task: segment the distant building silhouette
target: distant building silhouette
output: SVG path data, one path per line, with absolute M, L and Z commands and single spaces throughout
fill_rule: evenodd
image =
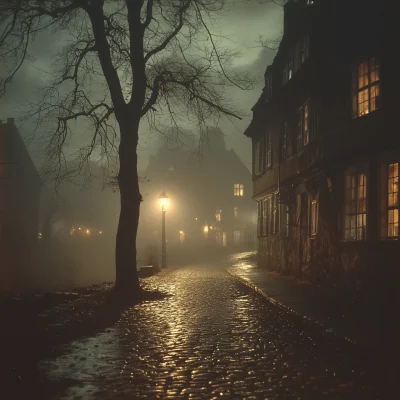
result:
M 189 148 L 177 145 L 174 149 L 162 148 L 150 158 L 148 166 L 142 174 L 141 190 L 143 198 L 139 231 L 141 240 L 148 241 L 152 236 L 155 241 L 159 238 L 161 219 L 157 198 L 163 189 L 170 198 L 170 205 L 167 211 L 167 237 L 169 245 L 179 245 L 184 246 L 204 244 L 223 247 L 232 246 L 253 246 L 255 242 L 255 218 L 251 194 L 252 188 L 251 173 L 244 165 L 233 149 L 226 150 L 224 136 L 220 129 L 214 128 L 208 132 L 208 137 L 196 148 Z
M 6 123 L 0 121 L 0 241 L 1 253 L 0 276 L 0 290 L 8 289 L 14 283 L 16 275 L 24 266 L 24 261 L 28 260 L 30 251 L 36 244 L 38 237 L 38 216 L 41 180 L 15 124 L 13 118 L 9 118 Z
M 397 47 L 393 42 L 393 37 L 400 37 L 396 15 L 389 2 L 358 0 L 342 2 L 334 0 L 294 0 L 286 2 L 284 10 L 284 34 L 276 57 L 265 73 L 265 86 L 261 96 L 253 109 L 253 120 L 245 133 L 253 141 L 253 165 L 254 197 L 257 202 L 259 264 L 309 280 L 356 288 L 369 285 L 384 277 L 386 281 L 399 276 L 399 206 L 400 136 L 398 132 L 398 114 L 400 81 L 398 77 Z

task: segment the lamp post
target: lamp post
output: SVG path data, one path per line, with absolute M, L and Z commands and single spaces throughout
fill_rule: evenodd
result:
M 161 265 L 162 269 L 167 267 L 166 258 L 166 230 L 165 226 L 166 208 L 168 201 L 169 197 L 166 194 L 164 190 L 159 197 L 160 205 L 161 205 L 162 217 L 162 256 Z

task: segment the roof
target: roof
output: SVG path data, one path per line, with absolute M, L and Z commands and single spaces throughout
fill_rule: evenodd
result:
M 14 118 L 9 118 L 5 124 L 0 119 L 0 164 L 7 165 L 18 165 L 23 172 L 39 184 L 42 183 L 38 172 L 33 162 L 22 138 L 18 129 L 14 123 Z

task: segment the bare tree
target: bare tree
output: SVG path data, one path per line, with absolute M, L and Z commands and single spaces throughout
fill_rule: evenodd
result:
M 51 131 L 47 145 L 50 162 L 57 166 L 58 178 L 62 177 L 61 170 L 66 163 L 65 146 L 77 120 L 83 120 L 91 124 L 91 137 L 89 143 L 78 151 L 79 169 L 98 148 L 105 157 L 116 148 L 119 164 L 118 183 L 120 194 L 121 208 L 116 243 L 116 291 L 124 295 L 139 295 L 140 289 L 136 268 L 136 239 L 141 199 L 137 170 L 137 151 L 140 123 L 145 116 L 154 128 L 163 120 L 177 127 L 178 119 L 183 117 L 204 127 L 211 119 L 224 115 L 238 119 L 238 112 L 228 100 L 225 89 L 231 85 L 246 89 L 253 85 L 249 77 L 228 73 L 227 69 L 234 52 L 226 49 L 220 50 L 218 36 L 213 34 L 213 21 L 231 4 L 230 0 L 24 0 L 9 1 L 0 0 L 0 63 L 8 72 L 0 82 L 0 96 L 4 95 L 9 84 L 30 55 L 29 50 L 33 39 L 47 33 L 60 35 L 59 52 L 54 58 L 55 72 L 50 85 L 44 89 L 40 99 L 30 116 L 37 119 L 41 129 Z

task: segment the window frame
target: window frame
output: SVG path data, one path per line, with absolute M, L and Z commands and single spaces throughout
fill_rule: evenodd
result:
M 263 235 L 263 212 L 262 214 L 263 208 L 263 201 L 261 200 L 257 202 L 257 209 L 258 213 L 257 218 L 257 233 L 258 237 L 262 237 Z
M 264 150 L 265 156 L 265 166 L 266 170 L 271 169 L 273 165 L 272 158 L 273 157 L 272 150 L 272 134 L 269 132 L 266 133 L 265 142 L 265 152 Z
M 385 235 L 384 237 L 390 240 L 398 240 L 400 237 L 399 225 L 400 203 L 400 196 L 399 185 L 400 175 L 399 177 L 400 169 L 400 162 L 393 162 L 385 164 L 385 205 Z M 393 223 L 390 222 L 390 214 L 394 215 L 393 216 Z M 393 173 L 391 177 L 390 170 L 391 167 L 393 167 Z M 390 227 L 392 224 L 392 234 L 390 234 Z M 397 191 L 393 189 L 396 184 L 397 186 Z M 394 233 L 397 228 L 397 235 Z M 390 199 L 392 195 L 392 205 Z M 392 189 L 390 182 L 392 180 Z M 397 169 L 397 175 L 395 174 Z M 397 218 L 397 222 L 395 221 Z
M 254 141 L 254 174 L 257 176 L 261 175 L 264 171 L 263 147 L 263 141 L 260 137 Z
M 296 135 L 296 139 L 297 153 L 300 153 L 306 146 L 310 144 L 311 139 L 310 124 L 310 101 L 309 99 L 305 102 L 304 102 L 297 112 Z
M 234 186 L 234 196 L 237 197 L 244 197 L 244 184 L 235 183 Z
M 345 174 L 344 213 L 344 226 L 343 237 L 345 241 L 354 241 L 361 242 L 367 240 L 368 236 L 368 204 L 369 200 L 368 191 L 368 182 L 369 178 L 366 167 L 358 167 L 347 170 Z M 365 197 L 360 199 L 360 188 L 364 188 L 363 190 Z M 365 185 L 360 184 L 360 178 L 365 179 Z
M 356 64 L 353 70 L 353 118 L 355 119 L 363 117 L 376 111 L 382 108 L 381 77 L 381 66 L 380 59 L 374 56 L 364 59 Z M 363 64 L 366 69 L 364 74 L 360 74 L 360 69 Z M 360 102 L 360 97 L 363 93 L 367 96 L 365 100 Z M 360 112 L 360 105 L 366 105 L 366 107 Z M 373 89 L 376 95 L 372 96 L 372 91 Z M 363 80 L 363 84 L 359 85 L 361 80 Z M 372 109 L 372 104 L 374 105 L 374 109 Z M 373 64 L 375 68 L 372 67 Z
M 287 157 L 287 149 L 288 131 L 288 126 L 286 122 L 284 123 L 283 132 L 281 137 L 281 141 L 280 152 L 281 160 L 285 160 Z

